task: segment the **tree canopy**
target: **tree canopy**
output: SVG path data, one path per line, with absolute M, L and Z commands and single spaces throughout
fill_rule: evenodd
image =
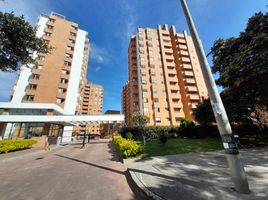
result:
M 224 89 L 221 95 L 229 118 L 231 122 L 236 122 L 248 120 L 262 128 L 266 127 L 267 117 L 262 117 L 264 113 L 267 113 L 268 107 L 268 14 L 266 13 L 259 12 L 249 19 L 245 30 L 237 37 L 233 37 L 225 39 L 218 39 L 214 44 L 211 50 L 213 61 L 212 71 L 219 74 L 219 78 L 217 79 L 216 83 L 224 88 Z M 212 120 L 211 113 L 203 114 L 199 112 L 205 112 L 205 108 L 211 110 L 209 103 L 209 101 L 204 101 L 204 103 L 198 106 L 194 112 L 198 121 L 204 123 L 200 117 L 201 116 L 207 116 L 209 120 Z
M 138 114 L 134 114 L 132 119 L 133 121 L 136 126 L 140 126 L 141 127 L 146 125 L 149 121 L 149 117 L 145 115 L 140 114 L 136 113 Z
M 37 28 L 33 28 L 24 18 L 23 15 L 19 17 L 15 16 L 13 12 L 9 13 L 4 13 L 0 12 L 0 70 L 13 72 L 17 70 L 24 64 L 31 63 L 35 62 L 32 57 L 32 53 L 36 51 L 42 53 L 48 53 L 50 49 L 43 39 L 36 37 Z

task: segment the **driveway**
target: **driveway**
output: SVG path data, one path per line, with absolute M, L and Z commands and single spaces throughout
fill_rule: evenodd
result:
M 83 199 L 92 200 L 129 200 L 136 199 L 128 185 L 125 175 L 126 169 L 120 160 L 111 142 L 107 140 L 94 141 L 85 149 L 80 149 L 80 145 L 70 145 L 63 147 L 54 149 L 50 151 L 38 153 L 19 159 L 14 159 L 7 162 L 0 162 L 0 188 L 1 200 L 59 200 L 85 200 Z

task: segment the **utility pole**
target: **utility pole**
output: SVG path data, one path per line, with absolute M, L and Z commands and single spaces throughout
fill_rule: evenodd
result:
M 180 0 L 189 28 L 196 50 L 200 63 L 202 72 L 205 80 L 206 86 L 207 87 L 213 111 L 222 140 L 230 170 L 232 179 L 234 183 L 235 190 L 241 193 L 245 193 L 246 194 L 250 192 L 248 183 L 245 172 L 244 167 L 240 159 L 238 147 L 234 137 L 232 131 L 225 109 L 220 96 L 217 90 L 217 87 L 214 79 L 212 75 L 211 70 L 204 51 L 201 41 L 199 37 L 192 18 L 189 10 L 185 0 Z

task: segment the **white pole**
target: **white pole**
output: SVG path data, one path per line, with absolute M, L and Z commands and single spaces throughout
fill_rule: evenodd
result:
M 250 192 L 248 183 L 245 172 L 244 167 L 240 160 L 238 148 L 233 136 L 231 127 L 223 104 L 220 96 L 217 90 L 217 87 L 209 66 L 201 41 L 199 38 L 198 34 L 193 21 L 189 10 L 185 0 L 181 0 L 181 4 L 183 9 L 195 47 L 200 62 L 201 68 L 205 81 L 208 91 L 212 107 L 219 131 L 220 132 L 228 162 L 231 173 L 231 176 L 235 186 L 236 191 L 246 194 Z

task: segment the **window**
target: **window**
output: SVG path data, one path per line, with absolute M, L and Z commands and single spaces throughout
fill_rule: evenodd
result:
M 70 54 L 66 54 L 68 53 L 65 54 L 66 58 L 72 58 L 72 55 Z
M 62 74 L 69 74 L 69 71 L 65 70 L 62 70 Z
M 143 102 L 146 103 L 148 103 L 148 98 L 143 98 Z
M 164 89 L 161 90 L 163 91 L 161 92 L 166 93 L 166 90 Z
M 140 55 L 141 54 L 144 54 L 144 50 L 139 50 Z
M 71 30 L 77 30 L 77 27 L 73 26 L 71 26 Z
M 143 44 L 139 42 L 138 45 L 138 46 L 143 47 L 144 47 L 144 44 Z
M 43 69 L 43 65 L 38 65 L 34 68 L 39 69 L 41 69 L 39 70 Z
M 70 32 L 70 36 L 76 37 L 76 34 L 72 32 Z
M 26 95 L 26 101 L 34 101 L 34 95 Z
M 144 62 L 145 59 L 142 57 L 140 57 L 140 62 Z
M 141 76 L 146 76 L 146 72 L 141 72 Z
M 156 76 L 156 73 L 153 71 L 151 71 L 151 76 Z
M 39 80 L 40 79 L 40 75 L 38 74 L 33 74 L 32 77 L 32 79 L 37 80 Z
M 60 104 L 64 102 L 65 100 L 66 99 L 58 98 L 57 97 L 56 102 Z
M 145 68 L 146 66 L 142 64 L 140 66 L 141 68 Z
M 143 38 L 139 37 L 139 39 L 138 37 L 139 41 L 143 41 Z
M 74 50 L 74 48 L 70 46 L 67 46 L 67 50 L 72 51 Z
M 152 43 L 148 43 L 148 47 L 153 47 Z
M 143 108 L 145 109 L 143 109 L 145 113 L 148 113 L 149 111 L 149 109 L 145 107 Z
M 37 85 L 35 84 L 29 84 L 29 89 L 32 90 L 36 90 L 37 89 Z
M 150 68 L 153 68 L 151 69 L 155 68 L 155 65 L 150 65 Z
M 142 93 L 147 93 L 149 91 L 146 89 L 141 90 L 144 92 Z
M 66 79 L 62 79 L 61 78 L 60 83 L 64 84 L 68 83 L 68 80 Z
M 169 116 L 168 118 L 167 116 L 166 121 L 168 121 L 169 123 L 170 119 Z
M 153 89 L 153 93 L 157 93 L 157 89 Z
M 180 112 L 181 108 L 174 108 L 174 112 Z
M 160 117 L 156 117 L 155 120 L 157 123 L 161 122 L 161 118 Z
M 160 112 L 160 108 L 159 107 L 155 107 L 154 110 L 154 112 Z
M 45 32 L 45 34 L 47 37 L 51 37 L 52 34 L 48 32 Z
M 51 30 L 53 30 L 54 27 L 50 25 L 47 25 L 47 28 Z
M 142 85 L 147 85 L 147 81 L 146 80 L 142 80 Z
M 152 38 L 150 37 L 147 38 L 149 39 L 147 40 L 152 41 Z
M 69 39 L 69 42 L 73 44 L 75 43 L 75 40 L 71 39 Z
M 180 122 L 182 118 L 181 117 L 177 117 L 175 118 L 176 122 Z
M 153 51 L 151 50 L 149 50 L 149 54 L 153 54 Z
M 71 66 L 71 62 L 65 61 L 64 60 L 64 65 L 67 66 Z
M 57 92 L 62 94 L 66 92 L 66 89 L 60 88 L 57 90 L 59 91 Z
M 50 18 L 49 17 L 49 22 L 55 22 L 57 20 Z
M 155 98 L 153 99 L 155 103 L 159 102 L 159 99 L 157 98 Z
M 150 62 L 154 61 L 154 58 L 151 57 L 149 58 Z
M 156 80 L 152 80 L 152 84 L 157 84 L 157 81 Z
M 42 61 L 46 60 L 45 59 L 45 57 L 43 56 L 39 56 L 38 55 L 37 60 Z

